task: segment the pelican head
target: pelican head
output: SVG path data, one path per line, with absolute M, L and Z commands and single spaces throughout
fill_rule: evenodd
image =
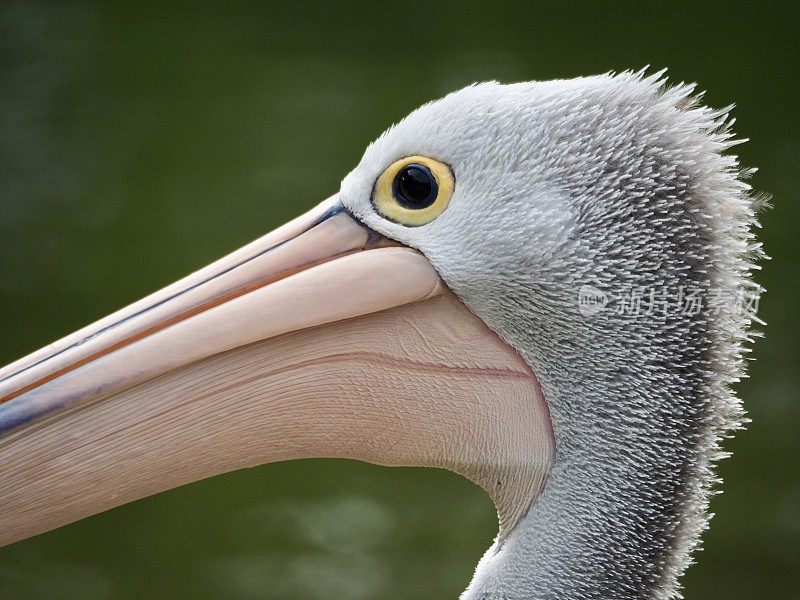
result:
M 0 371 L 0 543 L 9 543 L 165 489 L 242 467 L 303 457 L 348 457 L 380 464 L 442 467 L 460 473 L 485 489 L 497 506 L 500 530 L 462 597 L 467 600 L 547 598 L 673 598 L 703 530 L 721 436 L 741 425 L 744 411 L 730 387 L 743 373 L 743 354 L 758 289 L 749 276 L 760 250 L 751 233 L 757 207 L 734 157 L 723 152 L 734 143 L 726 125 L 727 113 L 702 107 L 689 86 L 668 87 L 661 74 L 623 73 L 561 81 L 473 85 L 419 108 L 372 143 L 336 194 L 306 215 L 194 274 Z

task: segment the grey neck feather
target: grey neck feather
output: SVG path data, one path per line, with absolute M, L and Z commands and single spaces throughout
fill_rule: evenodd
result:
M 724 123 L 726 114 L 698 107 L 686 87 L 667 90 L 652 78 L 642 89 L 636 104 L 611 92 L 591 99 L 601 109 L 581 122 L 575 118 L 562 144 L 573 153 L 570 159 L 582 169 L 571 172 L 539 162 L 543 187 L 554 191 L 579 223 L 550 248 L 548 262 L 517 252 L 516 265 L 503 253 L 485 256 L 482 274 L 442 273 L 447 282 L 468 305 L 524 356 L 539 376 L 551 410 L 557 442 L 557 455 L 545 489 L 507 541 L 488 551 L 463 599 L 507 599 L 672 598 L 679 596 L 678 581 L 707 522 L 707 504 L 715 479 L 712 469 L 721 436 L 741 424 L 744 411 L 729 386 L 742 375 L 742 348 L 753 313 L 747 301 L 760 292 L 748 278 L 757 249 L 750 232 L 755 210 L 734 158 L 720 153 L 731 144 Z M 579 308 L 580 289 L 606 293 L 610 303 L 594 314 L 583 314 Z M 643 294 L 638 310 L 619 304 Z M 599 135 L 613 124 L 618 135 Z M 604 114 L 618 117 L 603 124 Z M 691 298 L 701 298 L 700 310 Z

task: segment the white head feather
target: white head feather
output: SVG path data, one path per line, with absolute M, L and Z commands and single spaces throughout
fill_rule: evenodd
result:
M 722 153 L 734 143 L 726 125 L 727 112 L 700 107 L 691 86 L 667 87 L 661 74 L 623 73 L 563 81 L 473 85 L 420 108 L 381 136 L 367 150 L 359 166 L 342 182 L 341 199 L 350 211 L 373 229 L 422 251 L 461 300 L 525 358 L 540 379 L 552 416 L 558 449 L 546 487 L 507 538 L 496 542 L 483 558 L 463 599 L 588 598 L 673 598 L 679 596 L 678 581 L 707 523 L 707 508 L 721 436 L 742 424 L 743 409 L 729 386 L 743 375 L 742 353 L 754 312 L 733 300 L 757 295 L 761 290 L 750 281 L 751 261 L 761 253 L 750 232 L 756 208 L 735 157 Z M 408 227 L 382 219 L 369 200 L 377 177 L 392 162 L 409 155 L 426 155 L 451 165 L 457 183 L 448 210 L 426 226 Z M 590 316 L 579 311 L 578 294 L 585 285 L 614 297 L 634 293 L 698 294 L 705 302 L 698 313 L 670 310 L 623 314 L 612 304 Z M 731 299 L 711 307 L 710 297 Z

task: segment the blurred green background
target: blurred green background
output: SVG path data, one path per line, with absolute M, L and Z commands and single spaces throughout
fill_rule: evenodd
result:
M 796 14 L 793 3 L 668 3 L 400 2 L 207 4 L 3 2 L 0 7 L 0 363 L 8 362 L 160 287 L 256 237 L 333 193 L 374 136 L 420 104 L 476 80 L 510 81 L 564 77 L 646 66 L 669 67 L 671 79 L 699 82 L 712 106 L 736 103 L 737 133 L 752 140 L 737 149 L 745 165 L 760 166 L 753 185 L 774 195 L 775 209 L 763 215 L 762 238 L 771 257 L 759 279 L 768 289 L 760 314 L 769 323 L 766 339 L 757 344 L 750 378 L 740 388 L 754 423 L 726 445 L 735 455 L 721 466 L 725 492 L 711 506 L 717 515 L 685 580 L 687 598 L 798 598 L 800 533 L 798 298 L 798 189 L 800 185 Z M 237 472 L 162 494 L 0 550 L 0 598 L 456 598 L 496 532 L 496 518 L 489 498 L 467 481 L 444 471 L 381 468 L 347 461 L 302 461 Z

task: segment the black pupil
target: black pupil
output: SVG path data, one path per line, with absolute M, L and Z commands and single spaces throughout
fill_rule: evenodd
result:
M 393 195 L 400 205 L 406 208 L 416 210 L 423 209 L 432 205 L 435 201 L 438 194 L 438 186 L 434 177 L 430 170 L 424 165 L 413 163 L 402 168 L 395 178 L 393 185 Z

